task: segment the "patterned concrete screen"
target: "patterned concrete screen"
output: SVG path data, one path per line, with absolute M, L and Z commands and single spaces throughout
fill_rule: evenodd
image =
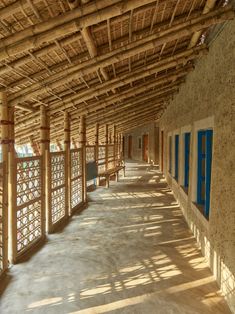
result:
M 65 174 L 65 152 L 51 152 L 50 155 L 50 194 L 51 198 L 49 215 L 48 220 L 49 218 L 49 230 L 51 233 L 58 223 L 59 223 L 65 218 L 66 212 L 66 196 L 67 188 Z
M 42 193 L 41 189 L 42 185 L 42 158 L 37 156 L 38 157 L 33 157 L 17 158 L 15 168 L 16 192 L 16 198 L 13 203 L 15 216 L 13 218 L 13 223 L 16 227 L 12 235 L 14 239 L 13 238 L 13 243 L 17 246 L 13 249 L 15 261 L 24 253 L 32 248 L 42 237 L 42 226 L 43 220 L 42 213 L 45 211 L 42 207 Z
M 98 173 L 100 173 L 104 171 L 105 171 L 106 155 L 106 145 L 99 145 L 98 148 Z
M 82 194 L 83 189 L 82 184 L 83 173 L 82 172 L 82 150 L 80 149 L 73 149 L 70 151 L 71 165 L 71 187 L 70 191 L 71 209 L 72 213 L 83 201 Z

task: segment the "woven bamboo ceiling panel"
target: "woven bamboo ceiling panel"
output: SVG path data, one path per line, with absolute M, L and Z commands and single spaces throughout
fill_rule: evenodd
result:
M 1 0 L 0 5 L 0 91 L 6 91 L 9 105 L 15 107 L 16 119 L 15 127 L 17 143 L 26 143 L 31 135 L 36 141 L 39 137 L 39 110 L 42 105 L 50 112 L 51 122 L 51 140 L 60 139 L 63 135 L 63 111 L 69 111 L 71 118 L 72 137 L 78 137 L 79 117 L 84 114 L 87 118 L 88 136 L 92 136 L 95 123 L 102 123 L 116 124 L 118 132 L 123 132 L 143 123 L 159 119 L 170 102 L 186 79 L 187 74 L 193 70 L 196 59 L 207 53 L 207 47 L 203 43 L 207 35 L 215 25 L 233 18 L 234 13 L 228 1 L 203 0 L 67 0 Z

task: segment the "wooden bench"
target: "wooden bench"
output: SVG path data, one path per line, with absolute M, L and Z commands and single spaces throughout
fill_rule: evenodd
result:
M 116 177 L 116 182 L 118 182 L 118 179 L 119 171 L 123 170 L 124 174 L 124 178 L 125 176 L 125 165 L 123 164 L 124 165 L 119 165 L 114 168 L 106 170 L 107 171 L 103 171 L 99 173 L 98 174 L 98 184 L 99 186 L 100 178 L 103 177 L 104 177 L 106 181 L 106 186 L 108 189 L 109 185 L 110 177 L 113 175 L 117 176 Z

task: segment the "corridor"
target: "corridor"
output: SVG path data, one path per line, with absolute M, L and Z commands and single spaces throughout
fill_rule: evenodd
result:
M 119 183 L 111 182 L 109 190 L 101 186 L 89 194 L 89 206 L 79 214 L 74 215 L 69 224 L 60 232 L 49 236 L 48 243 L 43 247 L 27 261 L 13 266 L 7 275 L 5 286 L 0 302 L 0 314 L 35 313 L 57 314 L 68 313 L 86 314 L 99 313 L 128 313 L 149 314 L 153 313 L 162 314 L 178 313 L 205 314 L 230 313 L 224 299 L 220 296 L 218 287 L 197 246 L 196 242 L 188 228 L 179 207 L 166 183 L 164 178 L 155 167 L 139 162 L 128 162 L 125 179 L 121 176 Z

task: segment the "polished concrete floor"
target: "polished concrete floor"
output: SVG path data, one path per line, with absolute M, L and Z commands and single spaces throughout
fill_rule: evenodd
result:
M 35 313 L 75 313 L 79 314 L 106 313 L 170 314 L 199 313 L 225 314 L 230 312 L 224 300 L 220 295 L 218 287 L 205 263 L 193 237 L 184 220 L 178 205 L 160 173 L 153 167 L 144 163 L 128 163 L 126 178 L 121 178 L 119 183 L 111 182 L 110 189 L 100 188 L 89 194 L 89 207 L 80 214 L 73 217 L 65 229 L 59 233 L 50 236 L 48 243 L 28 261 L 14 266 L 10 270 L 7 279 L 9 281 L 0 299 L 0 314 Z

